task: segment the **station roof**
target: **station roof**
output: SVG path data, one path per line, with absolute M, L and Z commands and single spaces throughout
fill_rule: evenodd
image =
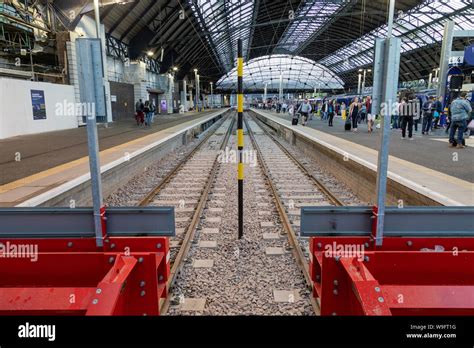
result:
M 132 56 L 152 50 L 155 58 L 160 58 L 162 48 L 164 58 L 161 66 L 162 72 L 167 72 L 174 64 L 180 68 L 178 78 L 187 74 L 192 77 L 192 70 L 197 67 L 202 80 L 215 82 L 235 68 L 236 42 L 239 37 L 243 39 L 245 61 L 267 55 L 286 54 L 304 57 L 328 67 L 339 75 L 348 87 L 357 83 L 358 68 L 370 65 L 374 38 L 384 34 L 388 8 L 388 0 L 220 0 L 136 0 L 125 5 L 114 4 L 101 9 L 101 19 L 105 25 L 108 34 L 129 44 Z M 449 19 L 455 19 L 457 29 L 473 29 L 474 14 L 471 0 L 396 0 L 396 21 L 394 34 L 403 38 L 402 80 L 412 80 L 427 76 L 439 62 L 443 24 Z
M 343 81 L 327 68 L 315 62 L 303 57 L 287 55 L 270 55 L 252 59 L 244 64 L 244 89 L 247 91 L 258 90 L 262 90 L 266 85 L 269 90 L 279 89 L 280 83 L 280 79 L 284 90 L 327 89 L 342 89 L 344 86 Z M 217 82 L 216 87 L 224 89 L 236 89 L 237 85 L 237 69 L 233 68 L 230 72 L 225 75 Z

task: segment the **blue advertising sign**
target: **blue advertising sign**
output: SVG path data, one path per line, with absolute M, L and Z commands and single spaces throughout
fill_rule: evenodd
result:
M 474 44 L 472 44 L 465 48 L 464 59 L 464 64 L 467 66 L 474 66 Z
M 47 118 L 46 111 L 45 99 L 44 95 L 44 91 L 40 90 L 31 90 L 32 109 L 33 113 L 33 119 L 36 120 L 43 120 Z

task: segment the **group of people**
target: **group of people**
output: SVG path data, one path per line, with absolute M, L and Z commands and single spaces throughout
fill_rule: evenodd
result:
M 421 133 L 426 136 L 434 129 L 439 129 L 440 121 L 443 111 L 443 97 L 436 98 L 432 96 L 423 103 L 420 110 L 418 97 L 412 94 L 402 99 L 398 108 L 398 114 L 392 117 L 392 128 L 401 128 L 402 132 L 402 139 L 406 139 L 407 132 L 408 130 L 408 139 L 413 140 L 413 129 L 418 132 L 418 124 L 422 118 L 421 129 Z M 471 105 L 466 99 L 466 92 L 461 92 L 457 98 L 455 98 L 447 108 L 447 126 L 445 132 L 449 134 L 449 146 L 454 147 L 461 148 L 465 147 L 464 134 L 468 129 L 468 122 L 472 116 L 470 116 L 472 109 Z M 471 126 L 470 133 L 474 131 Z M 456 131 L 458 133 L 455 139 Z
M 309 119 L 310 121 L 314 114 L 319 115 L 322 121 L 327 121 L 329 127 L 333 127 L 333 121 L 335 116 L 340 114 L 345 122 L 345 130 L 357 132 L 361 123 L 367 123 L 367 130 L 370 134 L 374 130 L 377 117 L 372 111 L 372 101 L 370 96 L 363 99 L 355 97 L 348 106 L 344 102 L 338 103 L 336 99 L 326 98 L 318 102 L 311 102 L 307 99 L 294 102 L 283 102 L 273 101 L 262 104 L 263 108 L 272 110 L 278 113 L 288 113 L 294 117 L 299 114 L 301 119 L 301 123 L 304 127 Z M 443 107 L 443 97 L 429 97 L 423 104 L 415 94 L 411 93 L 401 98 L 391 113 L 391 129 L 401 129 L 401 138 L 412 140 L 414 131 L 418 132 L 419 124 L 421 128 L 421 134 L 428 135 L 434 129 L 439 129 L 441 117 L 445 111 Z M 445 132 L 449 134 L 449 143 L 451 147 L 465 148 L 464 133 L 469 130 L 471 135 L 474 135 L 474 120 L 471 114 L 472 110 L 471 104 L 466 98 L 466 93 L 462 92 L 451 103 L 447 108 L 447 126 Z
M 372 100 L 370 96 L 369 96 L 361 100 L 357 97 L 355 97 L 349 107 L 348 115 L 346 119 L 345 126 L 345 130 L 349 131 L 351 128 L 353 132 L 358 132 L 358 125 L 363 122 L 367 122 L 367 129 L 369 133 L 372 133 L 375 125 L 376 116 L 372 112 Z M 345 112 L 343 114 L 343 120 L 345 117 Z M 343 105 L 344 110 L 346 109 L 345 105 Z
M 154 120 L 154 116 L 156 111 L 156 108 L 153 101 L 147 101 L 143 102 L 143 101 L 144 100 L 140 99 L 136 102 L 135 107 L 135 116 L 136 122 L 138 126 L 146 126 L 151 127 L 152 124 Z

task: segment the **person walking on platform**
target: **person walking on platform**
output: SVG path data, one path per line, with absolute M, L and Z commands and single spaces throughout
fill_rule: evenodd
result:
M 324 122 L 324 120 L 327 120 L 328 116 L 328 102 L 325 98 L 322 103 L 321 112 L 322 110 L 321 116 L 322 114 L 321 118 Z
M 368 131 L 370 134 L 373 130 L 373 128 L 375 121 L 375 115 L 372 114 L 372 101 L 370 96 L 368 96 L 366 100 L 366 104 L 367 120 Z
M 335 113 L 335 102 L 334 100 L 330 100 L 328 104 L 328 125 L 329 127 L 333 127 L 333 121 Z
M 142 99 L 138 99 L 140 100 L 136 102 L 135 107 L 136 112 L 135 115 L 136 121 L 138 126 L 139 126 L 143 125 L 144 121 L 144 105 Z
M 302 125 L 305 126 L 308 118 L 308 116 L 311 111 L 311 106 L 308 101 L 308 99 L 305 99 L 303 103 L 299 106 L 298 111 L 301 115 L 302 121 Z
M 153 124 L 154 120 L 155 113 L 156 111 L 156 107 L 153 100 L 151 100 L 150 105 L 150 123 Z
M 149 118 L 150 110 L 149 101 L 145 101 L 144 107 L 143 111 L 145 116 L 145 126 L 149 126 Z
M 443 102 L 443 97 L 441 96 L 434 102 L 433 107 L 433 113 L 434 123 L 433 128 L 435 129 L 439 129 L 439 124 L 441 116 L 443 112 L 443 105 L 442 100 Z
M 467 126 L 467 121 L 472 110 L 470 103 L 466 99 L 466 92 L 461 92 L 460 96 L 452 102 L 450 107 L 451 117 L 451 125 L 449 141 L 451 147 L 455 147 L 455 140 L 454 138 L 456 130 L 458 131 L 457 142 L 457 148 L 464 148 L 463 141 L 464 132 Z
M 400 105 L 399 114 L 401 118 L 402 139 L 406 139 L 406 132 L 408 126 L 408 136 L 409 140 L 413 140 L 413 118 L 414 118 L 417 106 L 417 101 L 415 96 L 410 95 L 408 103 L 406 98 L 402 98 L 402 102 Z
M 360 115 L 359 119 L 359 123 L 365 122 L 367 110 L 366 108 L 365 99 L 360 105 L 360 109 L 359 113 Z
M 345 121 L 347 116 L 346 113 L 346 106 L 345 102 L 342 102 L 340 107 L 341 111 L 341 116 L 344 121 Z
M 413 122 L 414 126 L 414 132 L 418 132 L 418 125 L 420 121 L 421 117 L 422 104 L 420 99 L 416 98 L 416 109 L 414 112 Z
M 422 134 L 427 135 L 428 135 L 432 125 L 433 117 L 433 110 L 434 98 L 432 95 L 423 105 L 423 115 L 422 130 Z
M 349 109 L 349 116 L 351 120 L 352 124 L 352 130 L 353 132 L 357 132 L 358 124 L 358 116 L 360 107 L 359 102 L 359 98 L 357 97 L 355 97 L 352 102 Z
M 401 101 L 399 102 L 397 102 L 397 106 L 396 111 L 391 117 L 391 128 L 394 129 L 399 129 L 399 117 L 398 113 L 400 109 L 400 107 Z

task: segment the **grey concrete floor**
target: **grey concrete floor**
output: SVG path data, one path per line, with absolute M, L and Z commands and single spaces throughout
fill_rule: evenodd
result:
M 450 148 L 447 141 L 448 137 L 444 129 L 435 130 L 429 135 L 421 135 L 421 125 L 419 125 L 418 132 L 414 132 L 414 141 L 401 140 L 401 130 L 391 130 L 390 148 L 389 150 L 391 155 L 452 176 L 474 183 L 474 139 L 467 139 L 467 147 L 463 149 Z M 380 130 L 376 129 L 373 133 L 367 133 L 367 125 L 363 123 L 359 125 L 357 133 L 344 131 L 344 122 L 341 117 L 335 118 L 333 127 L 329 127 L 326 121 L 322 121 L 318 117 L 314 117 L 308 122 L 307 126 L 376 150 L 380 147 Z M 291 116 L 274 113 L 271 114 L 291 120 Z
M 21 136 L 0 140 L 0 185 L 8 183 L 75 160 L 88 155 L 86 126 L 74 129 Z M 162 115 L 155 116 L 154 124 L 150 127 L 137 127 L 134 118 L 113 123 L 107 128 L 98 126 L 99 142 L 99 147 L 101 151 L 133 140 L 196 118 L 201 117 L 210 111 L 202 113 Z

